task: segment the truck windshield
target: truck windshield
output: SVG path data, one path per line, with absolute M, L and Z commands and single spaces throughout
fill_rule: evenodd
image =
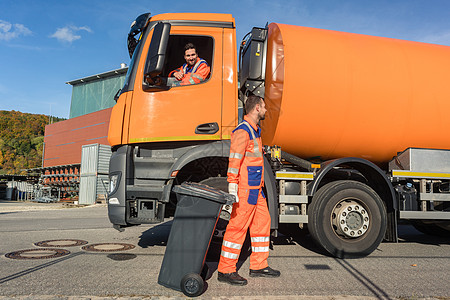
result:
M 136 57 L 140 55 L 137 54 L 140 52 L 140 46 L 141 44 L 139 40 L 130 62 L 128 70 L 125 78 L 124 85 L 121 92 L 125 92 L 129 90 L 130 81 L 130 77 L 132 73 L 135 66 L 136 61 Z

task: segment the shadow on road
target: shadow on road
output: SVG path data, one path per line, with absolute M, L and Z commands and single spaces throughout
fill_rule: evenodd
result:
M 40 270 L 51 266 L 75 257 L 79 255 L 83 254 L 83 252 L 75 252 L 77 253 L 72 253 L 68 255 L 54 260 L 22 271 L 16 273 L 2 278 L 0 278 L 0 284 L 1 284 L 23 276 Z
M 14 214 L 18 212 L 0 212 L 0 215 Z
M 166 246 L 173 221 L 168 221 L 157 225 L 143 232 L 139 238 L 140 238 L 138 245 L 143 248 L 146 248 L 154 246 Z
M 407 224 L 400 224 L 398 227 L 399 243 L 416 243 L 430 245 L 437 245 L 435 246 L 444 245 L 450 245 L 450 238 L 448 237 L 437 236 L 425 234 L 421 232 L 416 229 L 411 225 Z

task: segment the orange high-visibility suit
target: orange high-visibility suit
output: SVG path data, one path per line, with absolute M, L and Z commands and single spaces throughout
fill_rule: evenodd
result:
M 243 122 L 232 132 L 228 173 L 228 183 L 238 183 L 238 194 L 239 202 L 234 204 L 230 220 L 225 233 L 222 248 L 221 255 L 218 267 L 218 271 L 222 273 L 231 273 L 236 271 L 236 264 L 248 229 L 250 229 L 252 252 L 250 258 L 250 269 L 257 270 L 268 267 L 267 259 L 269 255 L 270 233 L 270 216 L 265 197 L 262 190 L 264 179 L 263 155 L 261 137 L 261 129 L 251 120 L 246 115 Z
M 180 85 L 188 85 L 197 84 L 205 81 L 208 76 L 210 72 L 210 68 L 207 62 L 197 56 L 197 60 L 194 66 L 190 67 L 187 63 L 183 64 L 180 68 L 174 70 L 169 73 L 169 78 L 175 72 L 183 71 L 184 75 L 182 79 L 178 81 L 172 83 L 173 86 Z

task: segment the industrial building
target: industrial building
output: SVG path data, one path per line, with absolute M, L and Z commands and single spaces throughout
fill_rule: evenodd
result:
M 42 168 L 33 169 L 32 172 L 40 172 L 42 176 L 37 190 L 48 189 L 52 197 L 62 201 L 84 204 L 92 204 L 101 199 L 105 199 L 107 192 L 108 179 L 107 175 L 109 159 L 111 152 L 107 139 L 109 124 L 109 120 L 112 108 L 115 103 L 114 97 L 123 85 L 127 70 L 126 64 L 121 64 L 122 68 L 66 82 L 73 87 L 69 119 L 45 126 L 43 161 Z M 34 194 L 39 194 L 34 188 Z

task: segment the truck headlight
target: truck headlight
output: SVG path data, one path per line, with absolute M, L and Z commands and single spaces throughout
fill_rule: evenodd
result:
M 120 179 L 120 173 L 113 173 L 109 174 L 109 194 L 113 194 L 116 190 L 118 187 Z

